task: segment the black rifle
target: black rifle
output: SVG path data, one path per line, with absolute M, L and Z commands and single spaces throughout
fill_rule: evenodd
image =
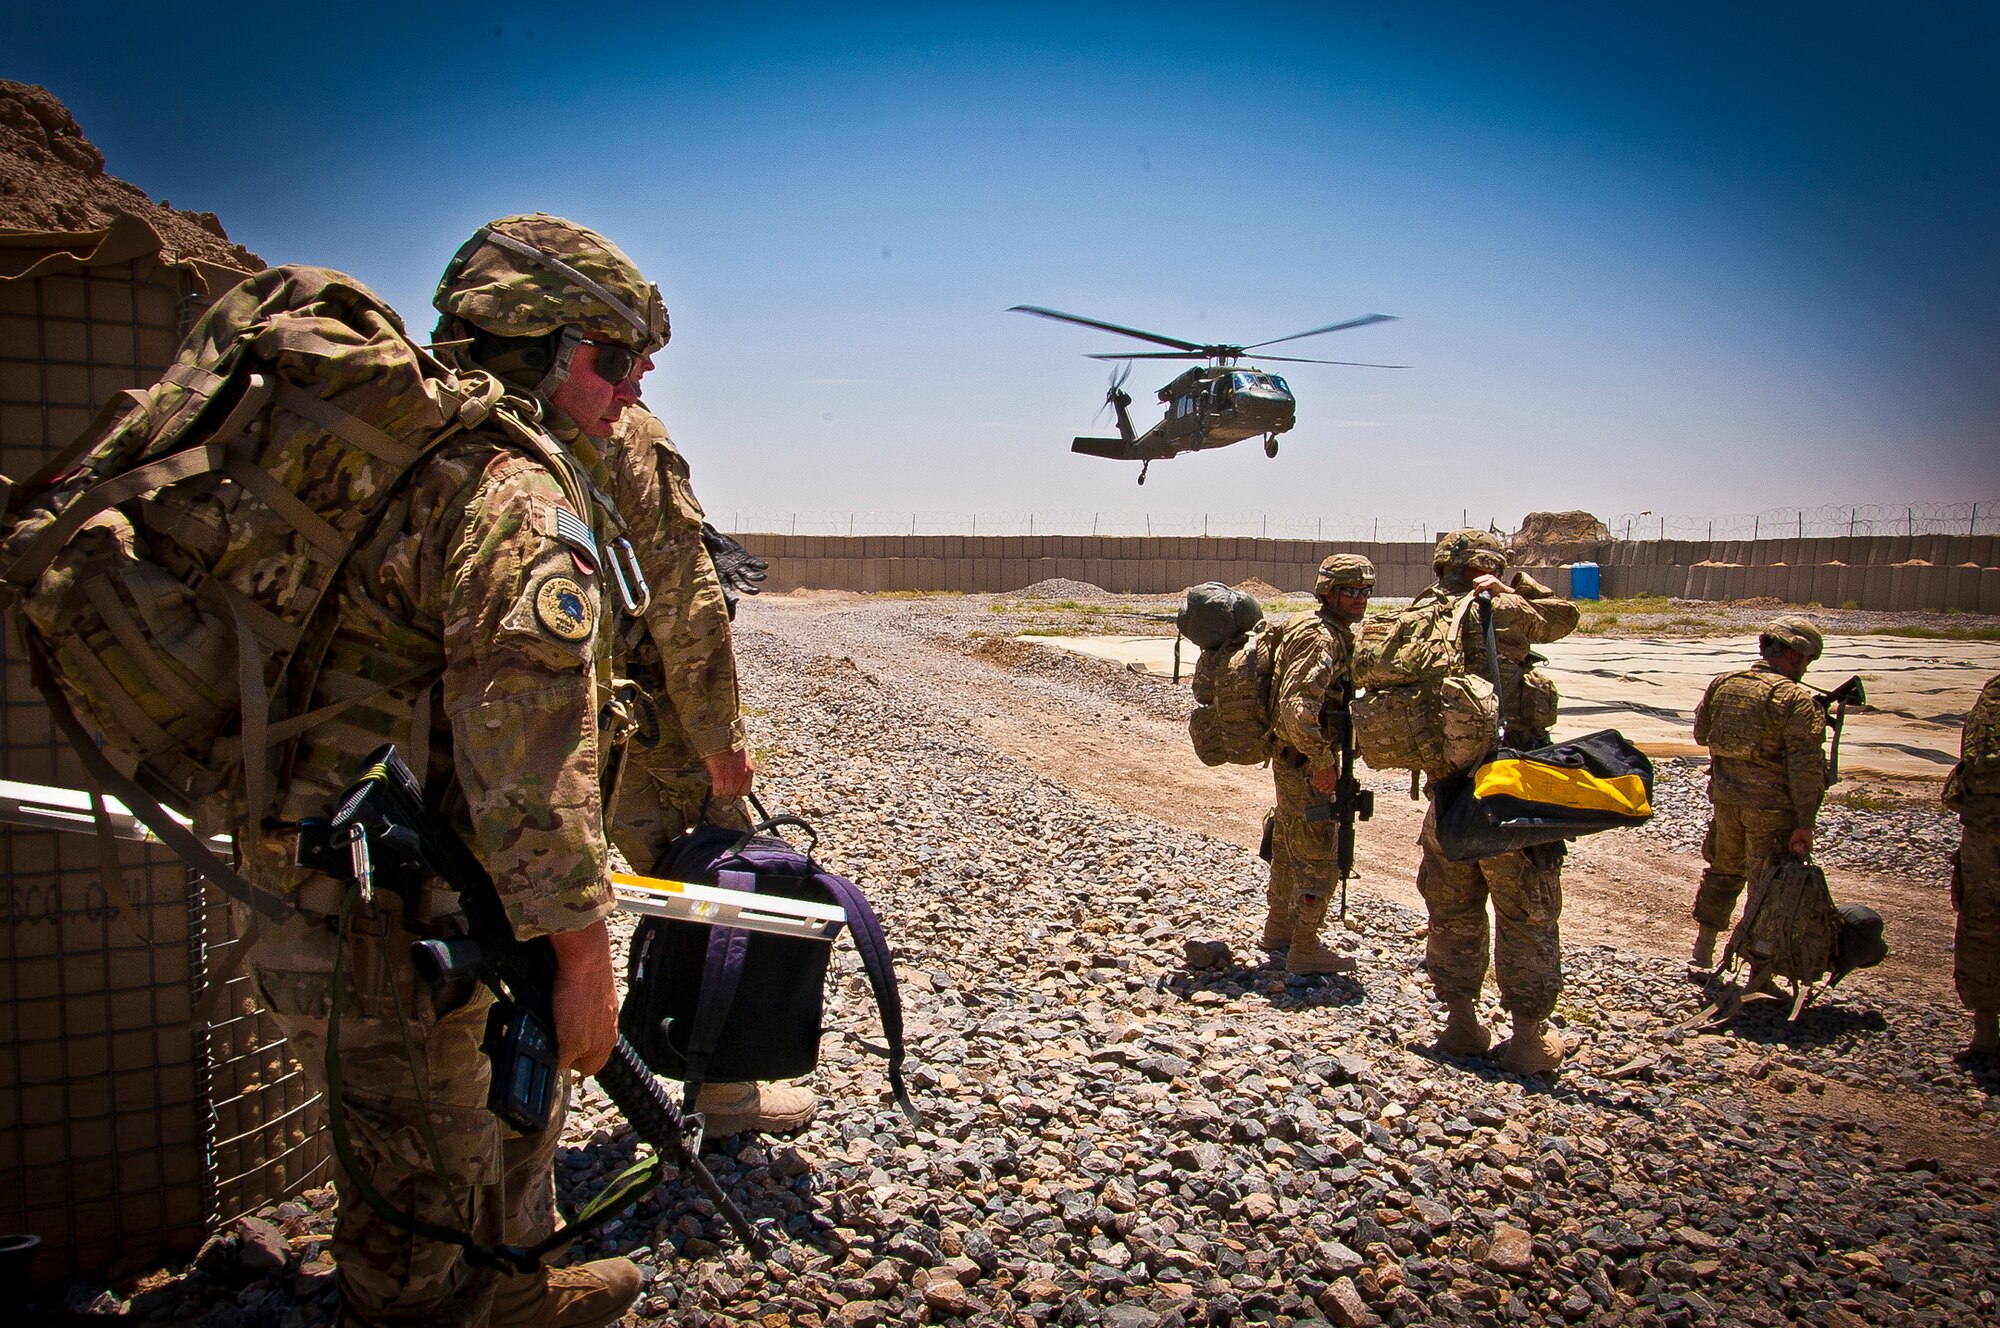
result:
M 1322 707 L 1322 718 L 1332 722 L 1338 758 L 1338 772 L 1333 793 L 1328 801 L 1307 808 L 1304 814 L 1308 822 L 1337 821 L 1336 866 L 1340 887 L 1339 918 L 1345 920 L 1348 881 L 1354 873 L 1356 822 L 1371 820 L 1374 809 L 1374 792 L 1362 788 L 1355 773 L 1356 757 L 1354 749 L 1351 710 L 1355 690 L 1351 674 L 1340 681 L 1337 693 L 1329 696 L 1339 704 Z
M 1823 690 L 1804 684 L 1825 702 L 1827 710 L 1827 727 L 1831 730 L 1832 740 L 1825 782 L 1828 788 L 1839 781 L 1839 748 L 1848 704 L 1862 706 L 1866 704 L 1865 688 L 1858 674 L 1831 690 Z
M 299 863 L 356 884 L 364 901 L 378 888 L 395 889 L 412 917 L 424 883 L 434 877 L 455 891 L 468 925 L 464 936 L 419 940 L 411 946 L 411 961 L 419 977 L 434 987 L 473 978 L 495 994 L 483 1048 L 492 1063 L 488 1108 L 519 1130 L 532 1133 L 547 1128 L 558 1107 L 559 1064 L 552 1001 L 558 962 L 547 937 L 517 941 L 488 872 L 452 826 L 425 806 L 421 786 L 391 743 L 371 753 L 366 774 L 346 793 L 332 821 L 308 820 L 299 827 Z M 622 1035 L 596 1080 L 645 1142 L 691 1176 L 748 1248 L 765 1258 L 769 1248 L 689 1145 L 700 1129 L 699 1115 L 687 1120 Z M 473 1253 L 526 1272 L 538 1264 L 542 1255 L 574 1238 L 587 1224 L 582 1218 L 533 1249 L 480 1250 L 460 1239 Z M 615 1207 L 594 1210 L 589 1225 L 601 1222 L 641 1196 L 642 1190 Z M 434 1238 L 456 1238 L 463 1233 L 419 1231 Z

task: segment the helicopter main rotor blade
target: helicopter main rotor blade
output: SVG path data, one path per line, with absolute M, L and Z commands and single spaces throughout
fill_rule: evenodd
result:
M 1085 357 L 1099 360 L 1121 360 L 1126 361 L 1142 359 L 1177 360 L 1203 360 L 1217 357 L 1204 350 L 1189 351 L 1137 353 L 1104 353 L 1090 354 Z
M 1258 355 L 1253 357 L 1260 362 L 1269 361 L 1273 362 L 1306 363 L 1349 366 L 1354 367 L 1371 367 L 1389 369 L 1406 369 L 1412 366 L 1317 359 L 1276 355 Z
M 1342 330 L 1346 330 L 1387 321 L 1395 321 L 1397 316 L 1378 314 L 1368 315 L 1303 332 L 1249 345 L 1242 349 L 1247 350 L 1293 340 L 1306 338 Z
M 1187 351 L 1198 351 L 1204 349 L 1199 344 L 1037 306 L 1011 306 L 1008 311 L 1020 312 L 1106 331 Z

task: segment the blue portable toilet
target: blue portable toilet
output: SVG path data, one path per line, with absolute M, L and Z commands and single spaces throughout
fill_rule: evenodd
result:
M 1570 599 L 1597 601 L 1600 597 L 1600 568 L 1596 562 L 1581 562 L 1570 564 Z

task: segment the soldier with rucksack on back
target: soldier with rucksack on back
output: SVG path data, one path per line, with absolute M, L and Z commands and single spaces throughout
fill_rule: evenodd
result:
M 447 268 L 436 298 L 465 354 L 456 371 L 410 339 L 396 313 L 354 279 L 317 267 L 272 268 L 224 294 L 189 334 L 173 367 L 147 392 L 121 395 L 73 449 L 16 490 L 5 577 L 42 690 L 97 786 L 118 796 L 198 870 L 241 902 L 247 966 L 261 1001 L 317 1090 L 331 1099 L 341 1212 L 332 1244 L 343 1322 L 590 1327 L 618 1319 L 640 1290 L 638 1269 L 622 1258 L 524 1271 L 502 1253 L 534 1247 L 555 1230 L 553 1165 L 571 1071 L 596 1072 L 618 1041 L 599 728 L 610 659 L 606 614 L 638 607 L 613 561 L 623 522 L 604 494 L 594 448 L 629 404 L 668 330 L 659 291 L 602 235 L 539 213 L 482 226 Z M 491 990 L 468 979 L 431 984 L 417 975 L 412 943 L 466 934 L 456 890 L 372 869 L 365 836 L 338 851 L 346 876 L 306 843 L 388 743 L 408 759 L 428 806 L 465 840 L 490 880 L 515 941 L 546 938 L 554 966 L 547 1066 L 554 1116 L 541 1131 L 516 1131 L 489 1107 Z M 219 861 L 200 836 L 233 833 L 238 866 Z M 194 836 L 164 813 L 162 799 L 194 817 Z
M 1433 551 L 1434 582 L 1399 616 L 1410 624 L 1445 624 L 1448 674 L 1419 690 L 1446 698 L 1434 723 L 1436 748 L 1407 754 L 1400 763 L 1430 775 L 1417 884 L 1429 916 L 1425 966 L 1448 1018 L 1436 1046 L 1450 1055 L 1480 1055 L 1492 1046 L 1492 1034 L 1478 1019 L 1476 1004 L 1489 962 L 1488 900 L 1495 916 L 1491 952 L 1502 1005 L 1512 1017 L 1512 1034 L 1493 1054 L 1504 1065 L 1527 1074 L 1552 1069 L 1568 1054 L 1565 1042 L 1546 1025 L 1562 987 L 1559 927 L 1563 844 L 1547 844 L 1463 862 L 1451 861 L 1438 843 L 1435 780 L 1479 761 L 1503 736 L 1493 727 L 1500 712 L 1507 716 L 1506 744 L 1519 750 L 1543 746 L 1556 719 L 1557 694 L 1532 647 L 1568 636 L 1580 620 L 1576 607 L 1521 571 L 1504 582 L 1505 545 L 1488 531 L 1467 528 L 1445 533 Z M 1488 656 L 1483 618 L 1489 618 L 1497 659 Z M 1498 676 L 1499 696 L 1482 680 Z M 1476 721 L 1482 712 L 1489 727 L 1481 734 Z M 1358 676 L 1374 692 L 1364 668 Z
M 1316 609 L 1298 613 L 1278 631 L 1271 647 L 1270 714 L 1275 805 L 1266 916 L 1261 941 L 1266 950 L 1287 950 L 1286 972 L 1298 976 L 1353 971 L 1356 960 L 1329 950 L 1318 937 L 1337 881 L 1339 828 L 1333 816 L 1309 817 L 1310 810 L 1327 804 L 1343 775 L 1343 734 L 1352 688 L 1353 631 L 1363 618 L 1376 577 L 1371 561 L 1358 554 L 1332 554 L 1321 563 L 1315 585 Z

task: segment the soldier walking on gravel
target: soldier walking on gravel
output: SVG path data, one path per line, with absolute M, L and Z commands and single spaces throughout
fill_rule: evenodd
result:
M 1461 863 L 1447 859 L 1437 839 L 1437 807 L 1433 797 L 1421 828 L 1418 884 L 1429 918 L 1425 965 L 1448 1017 L 1437 1048 L 1452 1055 L 1479 1055 L 1491 1046 L 1492 1034 L 1478 1019 L 1476 1003 L 1489 961 L 1488 899 L 1494 914 L 1493 965 L 1503 1007 L 1511 1014 L 1512 1034 L 1493 1054 L 1505 1065 L 1527 1074 L 1552 1069 L 1568 1054 L 1565 1042 L 1546 1025 L 1562 986 L 1559 928 L 1563 845 L 1551 844 Z M 1433 553 L 1436 583 L 1417 598 L 1453 599 L 1482 591 L 1489 596 L 1509 744 L 1522 749 L 1544 745 L 1555 719 L 1556 694 L 1531 647 L 1566 637 L 1580 621 L 1576 607 L 1521 571 L 1504 583 L 1505 551 L 1497 536 L 1477 529 L 1459 529 L 1443 535 Z M 1462 642 L 1467 674 L 1489 677 L 1496 671 L 1477 620 L 1467 615 Z
M 1799 680 L 1823 651 L 1823 635 L 1810 621 L 1787 614 L 1768 622 L 1759 636 L 1760 661 L 1749 669 L 1722 674 L 1711 681 L 1695 711 L 1693 737 L 1711 753 L 1708 795 L 1713 810 L 1702 850 L 1706 863 L 1692 912 L 1698 928 L 1689 962 L 1697 969 L 1713 969 L 1717 936 L 1728 926 L 1747 881 L 1758 880 L 1782 854 L 1806 858 L 1812 850 L 1814 826 L 1826 786 L 1825 709 L 1818 695 Z
M 1333 819 L 1307 821 L 1308 808 L 1326 802 L 1340 774 L 1339 734 L 1334 726 L 1349 723 L 1343 700 L 1352 693 L 1353 630 L 1364 616 L 1376 575 L 1370 560 L 1357 554 L 1334 554 L 1322 561 L 1314 590 L 1320 608 L 1298 614 L 1280 630 L 1274 650 L 1271 712 L 1275 743 L 1272 765 L 1276 796 L 1267 915 L 1262 940 L 1267 949 L 1288 948 L 1286 972 L 1301 975 L 1351 971 L 1355 960 L 1328 950 L 1318 939 L 1336 879 L 1337 828 Z
M 1964 724 L 1961 759 L 1946 782 L 1943 795 L 1945 805 L 1958 813 L 1962 824 L 1961 844 L 1954 857 L 1951 898 L 1958 917 L 1954 945 L 1954 980 L 1960 1000 L 1972 1014 L 1973 1034 L 1960 1059 L 2000 1057 L 2000 675 L 1988 681 Z
M 689 467 L 656 414 L 637 404 L 621 416 L 605 454 L 611 494 L 622 514 L 652 595 L 644 614 L 621 622 L 619 670 L 636 685 L 634 730 L 626 745 L 609 836 L 636 871 L 649 872 L 671 840 L 699 822 L 748 830 L 751 824 L 744 804 L 755 775 L 742 720 L 729 603 L 704 538 L 704 514 L 691 487 Z M 696 1103 L 711 1138 L 744 1131 L 791 1132 L 811 1123 L 818 1100 L 809 1088 L 747 1083 L 704 1084 Z M 738 582 L 736 588 L 756 592 L 755 583 Z

